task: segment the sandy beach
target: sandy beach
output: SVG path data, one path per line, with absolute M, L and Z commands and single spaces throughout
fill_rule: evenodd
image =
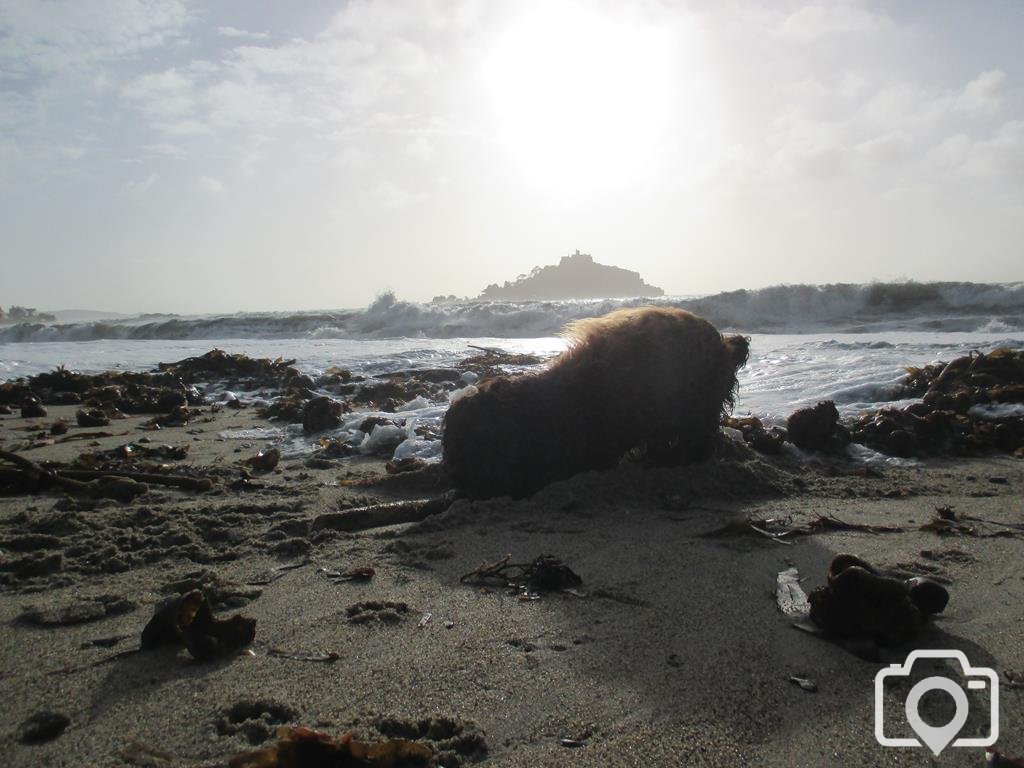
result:
M 272 741 L 279 724 L 303 725 L 337 735 L 351 730 L 367 738 L 424 737 L 441 755 L 441 765 L 838 765 L 981 765 L 981 748 L 948 748 L 935 760 L 923 749 L 881 747 L 873 735 L 873 680 L 881 665 L 793 628 L 775 600 L 776 573 L 796 566 L 807 591 L 822 583 L 835 553 L 854 552 L 880 567 L 940 579 L 952 594 L 948 607 L 916 640 L 913 647 L 962 649 L 973 664 L 991 667 L 1002 677 L 999 750 L 1024 755 L 1024 689 L 1009 683 L 1024 676 L 1022 534 L 1010 524 L 1023 523 L 1024 462 L 1013 458 L 937 460 L 873 472 L 829 461 L 769 460 L 726 440 L 712 461 L 684 468 L 647 469 L 633 464 L 556 483 L 525 500 L 461 501 L 423 522 L 352 533 L 312 529 L 317 515 L 367 504 L 437 495 L 438 473 L 430 469 L 388 476 L 381 460 L 358 458 L 316 468 L 286 459 L 270 474 L 254 475 L 246 491 L 229 487 L 261 442 L 218 439 L 222 430 L 267 426 L 252 410 L 201 409 L 202 417 L 185 426 L 142 432 L 143 416 L 112 422 L 111 437 L 46 445 L 21 452 L 34 461 L 60 460 L 149 437 L 151 444 L 189 445 L 187 458 L 172 464 L 217 479 L 207 493 L 155 486 L 130 502 L 66 498 L 54 491 L 0 500 L 2 696 L 5 763 L 14 766 L 213 766 Z M 257 620 L 252 652 L 204 664 L 175 647 L 130 654 L 158 601 L 194 586 L 205 589 L 219 616 L 239 612 Z M 557 556 L 583 579 L 578 589 L 524 600 L 500 587 L 460 583 L 460 576 L 507 554 L 520 563 L 544 554 Z M 781 543 L 751 531 L 744 521 L 782 519 L 797 526 L 828 515 L 848 523 L 899 527 L 901 532 L 827 531 Z M 25 720 L 40 711 L 64 714 L 71 722 L 58 737 L 35 745 L 18 741 Z M 59 406 L 44 420 L 0 418 L 0 447 L 10 450 L 26 441 L 25 425 L 73 417 L 73 406 Z M 947 535 L 919 530 L 941 507 L 952 507 L 965 528 Z M 376 570 L 370 582 L 339 581 L 330 574 L 367 565 Z M 885 696 L 897 724 L 907 689 L 896 685 Z M 806 692 L 789 678 L 811 679 L 818 691 Z M 886 661 L 901 661 L 907 649 L 886 649 Z

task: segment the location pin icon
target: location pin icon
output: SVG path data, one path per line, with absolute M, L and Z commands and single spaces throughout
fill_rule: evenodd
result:
M 969 705 L 964 689 L 948 678 L 933 676 L 920 681 L 911 690 L 906 701 L 905 710 L 908 723 L 920 739 L 936 756 L 955 739 L 966 722 L 969 714 Z M 924 722 L 918 711 L 920 699 L 931 690 L 942 690 L 950 694 L 955 703 L 955 713 L 951 721 L 944 726 L 934 727 Z

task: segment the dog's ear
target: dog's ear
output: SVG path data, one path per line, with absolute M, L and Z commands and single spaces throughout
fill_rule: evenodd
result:
M 737 370 L 745 365 L 748 359 L 749 354 L 750 338 L 745 336 L 737 335 L 722 337 L 734 366 Z

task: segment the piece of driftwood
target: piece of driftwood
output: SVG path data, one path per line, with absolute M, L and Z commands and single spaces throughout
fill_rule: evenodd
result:
M 6 484 L 18 479 L 25 481 L 26 490 L 33 491 L 42 488 L 57 486 L 70 492 L 89 494 L 95 494 L 96 486 L 89 482 L 112 478 L 146 484 L 171 486 L 200 491 L 210 490 L 214 483 L 208 478 L 113 470 L 81 470 L 44 467 L 38 463 L 12 452 L 0 450 L 0 458 L 13 465 L 13 469 L 0 469 L 0 479 Z
M 12 452 L 0 450 L 0 458 L 14 465 L 15 471 L 7 470 L 5 479 L 20 479 L 26 482 L 27 490 L 31 491 L 56 485 L 73 492 L 89 492 L 87 484 L 75 479 L 61 477 L 52 471 L 45 468 L 31 460 Z
M 194 477 L 178 475 L 166 475 L 158 473 L 150 473 L 114 470 L 68 470 L 60 469 L 59 474 L 64 477 L 80 480 L 89 480 L 104 477 L 116 477 L 149 484 L 170 486 L 199 491 L 206 491 L 211 489 L 213 485 L 212 479 L 205 477 Z
M 326 529 L 347 532 L 355 532 L 404 523 L 418 522 L 448 509 L 457 497 L 456 492 L 451 491 L 436 497 L 372 505 L 318 515 L 312 521 L 313 531 Z

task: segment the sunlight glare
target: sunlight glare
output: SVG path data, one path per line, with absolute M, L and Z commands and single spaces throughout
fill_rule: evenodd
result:
M 654 165 L 659 140 L 667 121 L 671 92 L 668 36 L 653 26 L 617 19 L 593 9 L 572 3 L 547 3 L 510 27 L 497 43 L 483 70 L 487 86 L 493 96 L 501 143 L 510 151 L 512 161 L 527 178 L 551 193 L 611 188 L 641 179 Z

